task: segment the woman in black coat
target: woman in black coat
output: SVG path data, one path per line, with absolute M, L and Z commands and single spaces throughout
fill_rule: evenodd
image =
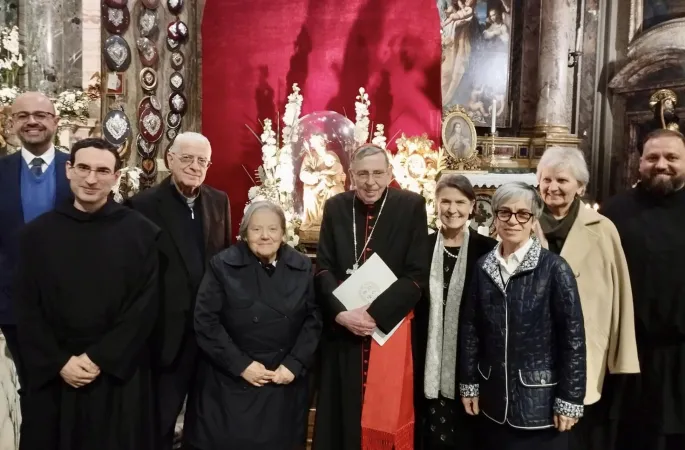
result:
M 461 327 L 460 370 L 460 394 L 467 414 L 483 416 L 478 438 L 479 449 L 487 450 L 568 450 L 568 432 L 582 415 L 586 384 L 586 359 L 583 315 L 574 273 L 564 259 L 542 247 L 537 239 L 531 236 L 533 227 L 542 212 L 543 204 L 536 189 L 524 183 L 507 183 L 500 187 L 493 196 L 492 203 L 500 244 L 477 262 L 470 297 L 466 301 Z
M 307 372 L 312 363 L 322 327 L 320 312 L 314 298 L 312 265 L 307 257 L 284 244 L 285 218 L 281 208 L 268 202 L 255 202 L 248 207 L 240 227 L 241 241 L 212 258 L 199 291 L 195 311 L 195 331 L 202 356 L 198 369 L 196 385 L 188 400 L 184 433 L 186 445 L 197 450 L 293 450 L 305 447 L 308 410 L 308 391 Z
M 496 241 L 470 230 L 467 224 L 473 213 L 476 198 L 474 190 L 468 179 L 460 174 L 443 175 L 436 184 L 435 201 L 441 227 L 437 232 L 430 235 L 430 251 L 426 256 L 426 264 L 430 265 L 429 291 L 425 293 L 415 312 L 416 358 L 417 435 L 423 436 L 417 447 L 434 450 L 447 449 L 471 450 L 476 448 L 473 441 L 475 420 L 465 413 L 460 401 L 457 382 L 459 370 L 457 361 L 459 315 L 462 308 L 462 299 L 468 296 L 469 282 L 477 260 L 495 247 Z

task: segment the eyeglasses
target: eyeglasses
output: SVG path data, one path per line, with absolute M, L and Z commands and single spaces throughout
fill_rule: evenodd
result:
M 181 163 L 185 166 L 190 166 L 193 162 L 197 161 L 198 165 L 203 168 L 207 168 L 211 165 L 211 161 L 206 158 L 202 157 L 196 157 L 192 155 L 178 155 L 171 153 L 173 156 L 178 158 Z
M 503 222 L 507 222 L 511 219 L 512 215 L 513 215 L 518 223 L 522 225 L 530 221 L 533 216 L 533 214 L 529 212 L 525 211 L 521 211 L 513 212 L 509 210 L 497 210 L 496 215 L 499 220 Z
M 37 111 L 33 112 L 21 112 L 13 114 L 12 117 L 14 120 L 21 123 L 26 122 L 32 117 L 37 121 L 42 122 L 55 117 L 55 115 L 51 113 L 42 111 Z
M 93 169 L 86 165 L 82 164 L 78 164 L 72 167 L 72 168 L 79 177 L 84 178 L 88 177 L 92 171 L 96 174 L 96 178 L 101 179 L 109 177 L 113 174 L 112 170 L 105 168 L 99 168 Z
M 370 173 L 367 171 L 360 171 L 354 173 L 356 178 L 361 181 L 364 182 L 372 178 L 375 180 L 380 180 L 385 174 L 386 176 L 387 171 L 374 171 Z

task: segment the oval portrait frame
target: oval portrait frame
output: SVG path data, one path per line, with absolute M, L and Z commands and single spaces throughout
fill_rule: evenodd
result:
M 458 106 L 444 112 L 443 116 L 441 138 L 442 136 L 442 145 L 445 150 L 454 160 L 458 162 L 470 160 L 477 154 L 476 150 L 477 144 L 477 134 L 474 123 L 463 108 Z M 462 119 L 466 124 L 471 138 L 471 142 L 466 155 L 460 155 L 455 152 L 454 149 L 447 145 L 449 135 L 451 134 L 450 126 L 454 121 L 456 119 Z

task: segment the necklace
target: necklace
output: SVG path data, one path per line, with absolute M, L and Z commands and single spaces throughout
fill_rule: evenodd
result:
M 353 238 L 354 248 L 354 263 L 351 269 L 347 269 L 346 273 L 350 275 L 354 273 L 359 267 L 359 262 L 363 256 L 369 243 L 371 239 L 376 226 L 380 219 L 388 194 L 388 190 L 386 187 L 386 192 L 377 217 L 375 222 L 360 254 L 358 256 L 357 249 L 357 232 L 356 221 L 355 206 L 356 194 L 354 195 L 352 205 Z
M 456 255 L 447 250 L 443 243 L 443 250 L 448 256 L 453 258 L 456 259 L 458 258 L 458 255 Z

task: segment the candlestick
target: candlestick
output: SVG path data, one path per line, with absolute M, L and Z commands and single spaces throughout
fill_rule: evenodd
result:
M 491 129 L 491 134 L 495 135 L 496 129 L 496 118 L 497 114 L 496 101 L 497 100 L 493 99 L 492 105 L 492 109 L 491 116 L 492 114 Z

